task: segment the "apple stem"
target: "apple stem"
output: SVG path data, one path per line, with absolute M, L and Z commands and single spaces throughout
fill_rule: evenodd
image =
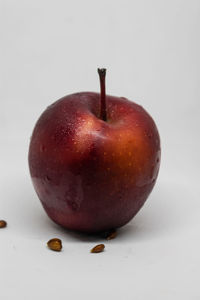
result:
M 107 117 L 106 102 L 106 90 L 105 85 L 106 69 L 104 68 L 98 68 L 98 72 L 100 81 L 100 89 L 101 91 L 100 96 L 101 100 L 100 109 L 100 117 L 103 121 L 107 121 Z

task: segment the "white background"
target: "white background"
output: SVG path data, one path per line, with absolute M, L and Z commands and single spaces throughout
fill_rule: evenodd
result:
M 0 297 L 5 300 L 16 299 L 24 300 L 31 299 L 117 299 L 188 300 L 200 299 L 200 201 L 199 197 L 200 135 L 200 83 L 200 0 L 122 0 L 81 1 L 73 0 L 39 0 L 35 1 L 19 0 L 0 0 L 0 175 L 0 219 L 6 219 L 9 227 L 0 230 Z M 50 103 L 67 94 L 84 90 L 99 91 L 99 84 L 96 67 L 107 67 L 107 93 L 115 95 L 124 96 L 141 104 L 148 110 L 155 120 L 159 129 L 162 143 L 162 162 L 159 177 L 155 188 L 144 207 L 128 225 L 121 229 L 116 239 L 105 243 L 106 249 L 104 253 L 94 255 L 89 253 L 90 248 L 104 240 L 70 233 L 61 229 L 47 218 L 33 189 L 28 171 L 27 156 L 29 141 L 34 124 L 41 113 Z M 46 249 L 45 244 L 51 237 L 60 237 L 63 241 L 63 251 L 59 254 Z

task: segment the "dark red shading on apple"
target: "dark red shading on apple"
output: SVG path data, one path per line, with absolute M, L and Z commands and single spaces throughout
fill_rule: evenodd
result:
M 153 188 L 158 174 L 160 162 L 160 141 L 158 131 L 152 118 L 141 106 L 123 97 L 105 96 L 105 69 L 99 69 L 101 88 L 101 93 L 86 92 L 78 93 L 66 96 L 49 106 L 43 113 L 37 122 L 32 135 L 29 151 L 29 164 L 32 180 L 37 194 L 49 217 L 57 223 L 69 229 L 87 232 L 96 232 L 105 231 L 122 226 L 132 219 L 143 205 Z

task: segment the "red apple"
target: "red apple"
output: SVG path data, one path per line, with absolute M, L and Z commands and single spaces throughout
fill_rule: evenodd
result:
M 37 122 L 32 135 L 29 152 L 29 164 L 31 177 L 37 194 L 49 217 L 58 224 L 70 229 L 86 232 L 99 232 L 119 227 L 131 220 L 143 205 L 154 185 L 158 174 L 160 162 L 160 141 L 158 131 L 152 118 L 141 106 L 123 97 L 105 96 L 105 69 L 98 69 L 100 77 L 101 89 L 101 94 L 90 92 L 78 93 L 66 96 L 49 106 L 43 113 Z

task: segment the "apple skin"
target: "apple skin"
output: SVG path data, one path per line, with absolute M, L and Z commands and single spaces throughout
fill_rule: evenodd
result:
M 46 212 L 51 219 L 65 228 L 89 233 L 105 231 L 122 226 L 131 220 L 141 208 L 152 190 L 158 174 L 160 162 L 160 139 L 155 123 L 148 113 L 140 106 L 122 97 L 106 96 L 107 106 L 107 122 L 100 119 L 100 94 L 91 92 L 84 92 L 66 96 L 52 104 L 45 110 L 37 122 L 32 135 L 29 150 L 29 168 L 35 190 Z

